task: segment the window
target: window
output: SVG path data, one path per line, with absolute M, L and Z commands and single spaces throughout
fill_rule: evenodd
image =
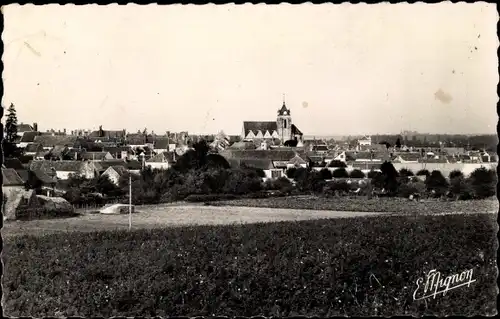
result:
M 285 118 L 283 127 L 286 128 L 287 128 L 287 121 Z

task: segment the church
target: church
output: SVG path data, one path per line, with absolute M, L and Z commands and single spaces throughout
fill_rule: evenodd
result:
M 299 143 L 303 143 L 303 134 L 292 122 L 290 110 L 286 106 L 285 101 L 283 101 L 283 105 L 278 111 L 276 121 L 244 121 L 241 139 L 245 141 L 268 140 L 272 140 L 279 141 L 282 146 L 288 141 L 296 139 Z

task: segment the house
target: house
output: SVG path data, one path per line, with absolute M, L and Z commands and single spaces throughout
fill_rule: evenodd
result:
M 461 147 L 443 147 L 442 150 L 446 155 L 455 156 L 459 155 L 464 154 L 466 153 L 465 148 Z
M 147 160 L 145 165 L 150 167 L 153 169 L 168 169 L 175 163 L 175 159 L 176 155 L 175 152 L 163 152 L 159 154 L 158 154 Z
M 358 140 L 357 144 L 360 146 L 368 146 L 372 144 L 372 141 L 371 136 L 364 136 L 363 138 Z
M 101 174 L 103 174 L 109 167 L 114 166 L 122 166 L 126 168 L 130 173 L 133 173 L 138 174 L 142 168 L 142 164 L 138 161 L 134 160 L 114 159 L 116 160 L 108 160 L 96 162 L 94 162 L 95 167 L 96 165 L 97 171 Z
M 290 148 L 275 149 L 267 150 L 244 150 L 229 148 L 219 153 L 219 154 L 226 158 L 229 162 L 230 159 L 247 160 L 270 160 L 272 163 L 274 168 L 284 170 L 288 167 L 290 160 L 294 159 L 297 155 L 303 159 L 306 158 L 305 152 L 297 151 Z
M 2 168 L 2 176 L 3 182 L 2 187 L 3 197 L 2 206 L 3 220 L 14 220 L 22 216 L 29 215 L 38 207 L 34 190 L 26 190 L 24 187 L 24 183 L 21 178 L 14 169 L 6 169 Z
M 77 136 L 65 135 L 39 135 L 35 137 L 34 142 L 42 145 L 43 149 L 47 150 L 51 150 L 54 146 L 61 146 L 74 147 L 77 140 Z
M 303 143 L 303 134 L 292 122 L 291 114 L 284 101 L 281 109 L 279 109 L 276 121 L 244 121 L 242 130 L 241 139 L 249 141 L 263 139 L 279 139 L 283 145 L 287 141 L 296 139 L 299 143 Z
M 308 162 L 306 161 L 297 154 L 287 162 L 287 169 L 290 168 L 294 167 L 297 168 L 301 168 L 299 167 L 305 168 L 308 166 Z
M 175 143 L 171 143 L 170 138 L 166 137 L 155 137 L 153 145 L 154 153 L 159 154 L 165 152 L 172 152 L 175 148 Z
M 249 168 L 260 169 L 264 172 L 265 176 L 263 180 L 271 179 L 275 179 L 286 176 L 282 168 L 275 168 L 272 161 L 268 159 L 235 159 L 233 158 L 228 160 L 228 162 L 232 168 Z
M 312 151 L 317 153 L 320 154 L 326 154 L 328 151 L 329 150 L 327 145 L 325 144 L 321 145 L 313 145 L 312 150 Z
M 137 148 L 149 147 L 153 148 L 154 146 L 152 142 L 152 137 L 142 133 L 138 133 L 136 134 L 128 134 L 126 137 L 126 141 L 129 146 L 134 149 Z
M 30 143 L 25 147 L 24 152 L 25 155 L 33 155 L 33 156 L 42 151 L 43 151 L 43 147 L 41 144 L 37 143 Z
M 111 160 L 115 158 L 108 152 L 82 152 L 80 156 L 84 160 L 96 161 Z
M 2 168 L 2 178 L 3 180 L 2 189 L 5 194 L 5 188 L 13 188 L 24 189 L 24 182 L 18 174 L 15 169 L 11 168 Z
M 128 173 L 128 169 L 126 167 L 119 165 L 114 165 L 116 166 L 111 166 L 106 169 L 102 174 L 101 176 L 107 176 L 110 180 L 112 182 L 116 185 L 118 186 L 119 185 L 119 181 L 122 176 Z
M 381 162 L 385 159 L 389 159 L 388 154 L 386 155 L 381 153 L 369 152 L 359 152 L 354 155 L 355 159 L 355 162 Z
M 54 176 L 58 179 L 68 179 L 72 175 L 78 175 L 88 179 L 91 179 L 95 177 L 97 173 L 97 168 L 92 161 L 72 161 L 65 160 L 61 161 L 32 161 L 30 165 L 30 170 L 36 173 L 37 177 L 39 177 L 38 171 L 45 174 L 49 176 Z
M 124 146 L 106 147 L 106 146 L 102 148 L 103 153 L 104 152 L 109 152 L 115 160 L 116 159 L 126 159 L 130 157 L 128 156 L 132 156 L 136 154 L 135 153 L 130 146 Z
M 39 135 L 41 133 L 34 131 L 27 131 L 21 136 L 20 141 L 17 145 L 17 147 L 21 148 L 25 148 L 29 145 L 35 142 L 35 137 Z
M 421 154 L 419 153 L 401 153 L 397 155 L 396 155 L 392 161 L 392 162 L 399 163 L 418 163 L 420 158 L 421 158 Z
M 67 160 L 71 158 L 68 158 L 69 153 L 69 149 L 67 146 L 63 145 L 55 145 L 49 152 L 44 155 L 44 158 L 50 160 Z
M 28 132 L 37 132 L 38 130 L 38 128 L 37 123 L 33 123 L 33 125 L 31 125 L 23 123 L 19 123 L 17 126 L 17 135 L 21 137 L 21 139 L 23 135 Z
M 124 130 L 103 130 L 101 125 L 100 127 L 99 125 L 99 129 L 95 131 L 90 132 L 90 134 L 88 134 L 88 138 L 95 142 L 110 141 L 108 140 L 124 141 L 126 135 L 126 131 Z
M 4 161 L 3 167 L 7 169 L 12 169 L 16 171 L 16 172 L 22 180 L 24 185 L 24 183 L 28 180 L 28 171 L 26 168 L 19 159 L 15 158 L 5 158 Z

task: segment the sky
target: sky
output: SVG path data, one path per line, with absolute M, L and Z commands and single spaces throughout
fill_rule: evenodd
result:
M 138 6 L 10 5 L 1 7 L 6 22 L 2 38 L 4 45 L 4 94 L 1 106 L 15 105 L 19 122 L 30 123 L 37 122 L 40 130 L 55 129 L 102 129 L 137 131 L 145 128 L 158 134 L 168 131 L 207 134 L 223 131 L 227 134 L 241 134 L 243 121 L 274 121 L 285 96 L 287 106 L 291 109 L 292 121 L 306 135 L 353 135 L 395 133 L 407 130 L 429 133 L 496 134 L 498 68 L 496 27 L 498 15 L 494 4 L 477 3 L 317 5 L 206 5 Z

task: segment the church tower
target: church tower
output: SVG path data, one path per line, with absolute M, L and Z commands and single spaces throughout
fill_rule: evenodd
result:
M 287 140 L 291 140 L 292 138 L 292 121 L 290 113 L 290 110 L 286 107 L 285 100 L 283 97 L 283 103 L 282 108 L 278 110 L 277 121 L 277 132 L 281 141 L 282 144 L 286 142 Z

